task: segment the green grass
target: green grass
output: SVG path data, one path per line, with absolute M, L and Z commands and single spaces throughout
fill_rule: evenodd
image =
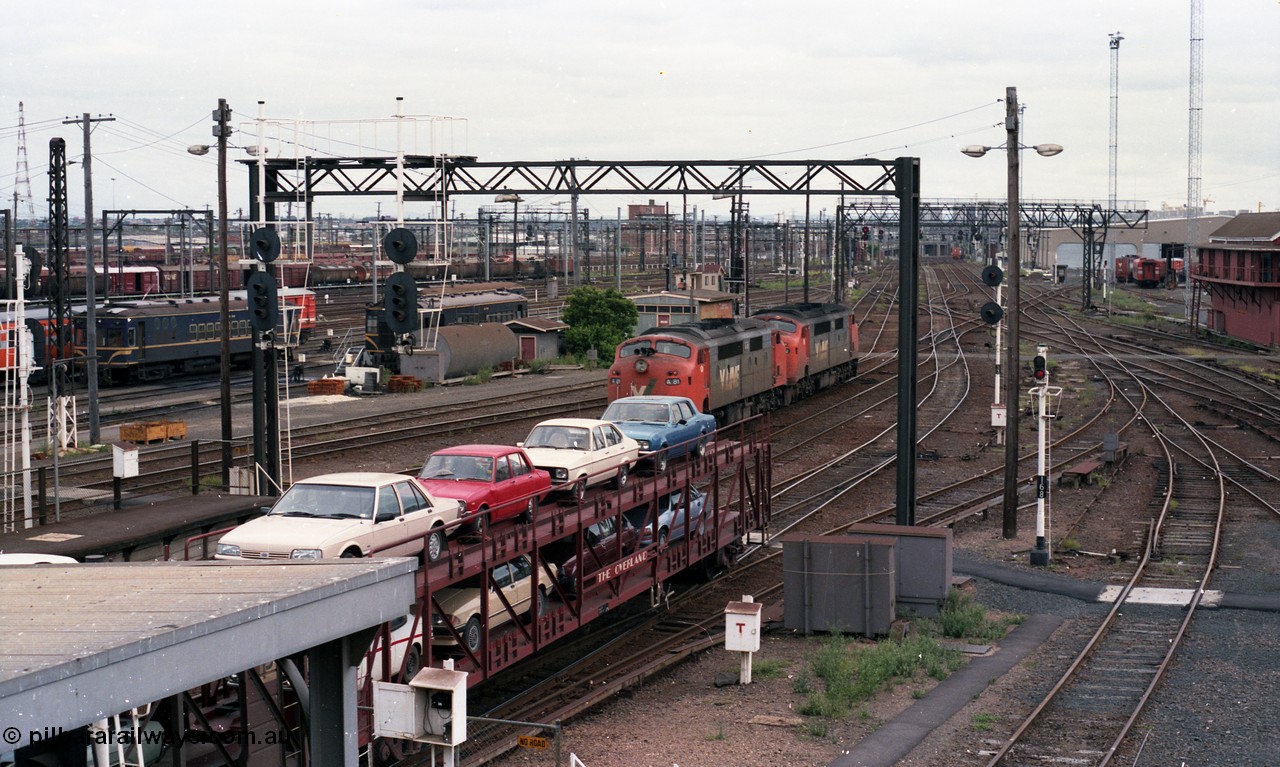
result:
M 885 639 L 872 643 L 841 635 L 830 635 L 813 642 L 813 648 L 793 681 L 793 693 L 805 697 L 797 708 L 801 715 L 841 720 L 855 714 L 865 718 L 871 715 L 864 705 L 880 692 L 904 683 L 931 678 L 940 681 L 960 667 L 962 661 L 960 652 L 943 644 L 943 638 L 953 638 L 987 644 L 1004 636 L 1010 626 L 1024 620 L 1019 614 L 988 619 L 984 607 L 963 592 L 952 590 L 941 609 L 939 619 L 913 621 L 911 632 L 901 640 Z M 911 694 L 917 700 L 926 694 L 925 688 L 915 688 Z M 780 674 L 787 664 L 779 663 L 776 669 Z
M 993 724 L 999 720 L 998 715 L 987 713 L 977 713 L 972 716 L 971 721 L 971 728 L 976 731 L 981 732 L 985 732 L 991 729 Z
M 808 696 L 798 709 L 801 714 L 829 718 L 844 718 L 850 715 L 860 703 L 870 700 L 878 692 L 920 675 L 942 679 L 960 666 L 959 652 L 942 646 L 935 638 L 919 635 L 910 636 L 901 641 L 886 641 L 868 644 L 834 634 L 821 641 L 807 662 L 807 673 L 803 686 L 797 678 L 796 691 Z
M 783 659 L 765 659 L 753 663 L 752 672 L 753 680 L 760 681 L 781 677 L 790 666 L 790 662 Z
M 1011 625 L 1023 622 L 1023 616 L 1013 615 L 993 620 L 987 618 L 985 608 L 963 592 L 953 589 L 949 594 L 941 609 L 938 619 L 918 622 L 917 627 L 924 634 L 935 633 L 945 637 L 985 643 L 997 640 L 1003 637 Z

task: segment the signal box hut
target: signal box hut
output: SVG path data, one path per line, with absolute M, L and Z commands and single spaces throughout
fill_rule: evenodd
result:
M 682 272 L 677 276 L 676 285 L 677 290 L 687 290 L 691 288 L 697 290 L 714 291 L 718 292 L 723 290 L 724 270 L 720 264 L 702 264 L 692 270 Z
M 690 291 L 665 291 L 632 297 L 638 308 L 639 316 L 635 330 L 637 335 L 651 328 L 662 327 L 708 319 L 731 319 L 736 315 L 738 295 L 716 291 L 694 289 Z
M 1242 214 L 1232 219 L 1210 234 L 1208 242 L 1198 244 L 1198 258 L 1192 265 L 1191 277 L 1195 283 L 1193 309 L 1199 316 L 1203 293 L 1209 294 L 1205 322 L 1210 330 L 1265 346 L 1280 346 L 1280 212 Z
M 519 359 L 526 363 L 535 360 L 554 360 L 562 355 L 565 331 L 569 326 L 561 321 L 542 318 L 521 318 L 508 321 L 504 324 L 515 334 L 519 347 Z

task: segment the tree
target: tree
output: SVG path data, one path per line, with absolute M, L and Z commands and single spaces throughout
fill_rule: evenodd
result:
M 633 334 L 638 318 L 638 311 L 635 304 L 614 288 L 600 289 L 588 285 L 572 290 L 567 296 L 561 320 L 570 326 L 565 335 L 566 347 L 570 354 L 577 355 L 585 354 L 589 349 L 596 349 L 600 359 L 611 361 L 617 346 Z

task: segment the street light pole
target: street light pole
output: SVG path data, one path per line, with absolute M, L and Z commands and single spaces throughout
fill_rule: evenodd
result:
M 218 141 L 219 267 L 220 271 L 220 314 L 221 346 L 220 351 L 221 463 L 222 485 L 224 490 L 229 488 L 232 457 L 232 425 L 230 372 L 231 364 L 230 341 L 229 282 L 227 170 L 227 149 L 231 111 L 225 99 L 219 99 L 215 130 Z
M 1006 119 L 1007 141 L 1004 147 L 1008 156 L 1008 211 L 1006 256 L 1008 296 L 1005 314 L 1007 332 L 1003 369 L 999 373 L 1004 379 L 1006 418 L 1003 517 L 1003 538 L 1016 539 L 1018 498 L 1017 470 L 1019 442 L 1018 438 L 1019 368 L 1020 261 L 1021 249 L 1019 195 L 1020 144 L 1019 139 L 1019 111 L 1016 88 L 1009 86 L 1006 90 Z M 1059 144 L 1040 144 L 1030 147 L 1043 157 L 1055 156 L 1064 150 Z M 973 157 L 983 157 L 993 146 L 971 145 L 960 149 L 963 154 Z
M 1020 156 L 1019 133 L 1019 117 L 1016 87 L 1006 87 L 1006 116 L 1008 175 L 1008 250 L 1007 254 L 1008 278 L 1008 335 L 1004 367 L 1006 426 L 1002 535 L 1006 539 L 1017 538 L 1019 430 L 1019 363 L 1020 261 L 1019 160 Z

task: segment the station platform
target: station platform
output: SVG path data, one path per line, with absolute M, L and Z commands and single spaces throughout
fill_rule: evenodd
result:
M 272 504 L 275 498 L 263 496 L 212 494 L 157 497 L 127 502 L 121 509 L 94 514 L 87 517 L 0 534 L 0 553 L 58 554 L 82 560 L 89 556 L 101 555 L 109 559 L 128 561 L 135 550 L 144 546 L 161 545 L 165 559 L 183 557 L 182 545 L 187 538 L 234 526 L 261 513 L 261 508 Z M 200 545 L 211 545 L 206 538 Z

